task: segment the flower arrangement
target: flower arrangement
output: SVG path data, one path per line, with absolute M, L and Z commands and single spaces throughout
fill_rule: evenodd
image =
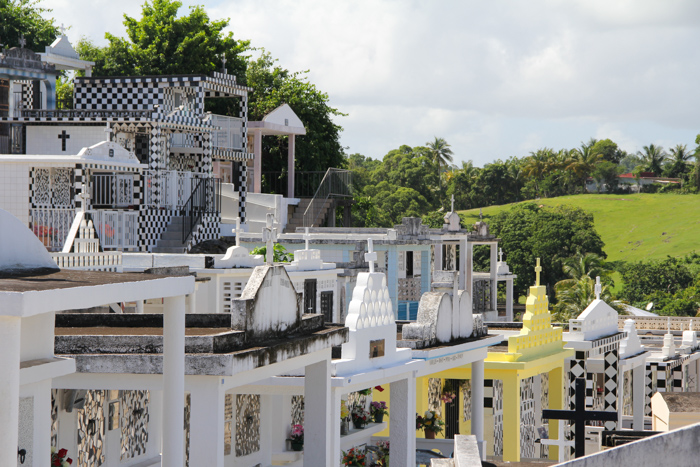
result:
M 361 405 L 357 404 L 353 408 L 351 412 L 352 419 L 355 427 L 359 429 L 362 428 L 369 422 L 370 416 L 369 412 Z
M 304 430 L 303 425 L 297 424 L 296 424 L 292 426 L 292 428 L 290 438 L 292 442 L 301 443 L 303 444 L 304 440 Z
M 449 403 L 453 402 L 457 395 L 455 390 L 449 381 L 444 384 L 440 398 L 443 403 Z
M 342 451 L 342 462 L 344 466 L 349 467 L 356 467 L 365 466 L 365 462 L 366 454 L 362 451 L 356 448 L 351 448 L 348 452 Z
M 340 410 L 341 419 L 346 419 L 349 415 L 349 410 L 345 401 L 341 401 L 341 412 Z
M 379 466 L 384 467 L 389 466 L 389 461 L 390 445 L 389 441 L 380 441 L 376 443 L 377 448 L 377 461 Z
M 57 451 L 56 447 L 51 447 L 51 467 L 68 467 L 72 464 L 73 460 L 67 457 L 67 449 L 61 449 Z
M 423 429 L 427 438 L 434 438 L 435 435 L 441 433 L 445 424 L 438 412 L 431 410 L 427 410 L 422 417 L 417 414 L 416 419 L 416 429 Z
M 382 423 L 384 415 L 388 415 L 388 412 L 386 404 L 384 401 L 373 401 L 370 405 L 370 413 L 376 423 Z

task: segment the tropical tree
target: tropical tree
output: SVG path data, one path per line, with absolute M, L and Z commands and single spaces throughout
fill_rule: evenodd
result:
M 554 152 L 551 148 L 543 148 L 530 153 L 530 156 L 526 159 L 522 169 L 522 174 L 533 182 L 536 196 L 540 193 L 540 184 L 546 172 L 551 169 Z
M 572 172 L 577 178 L 582 186 L 584 193 L 586 189 L 586 182 L 588 178 L 594 170 L 597 163 L 601 161 L 603 157 L 602 154 L 595 154 L 591 145 L 582 142 L 580 148 L 573 149 L 570 154 L 571 158 L 569 163 L 566 169 Z
M 643 146 L 643 150 L 638 152 L 638 155 L 643 159 L 644 163 L 645 169 L 659 176 L 662 172 L 662 166 L 666 156 L 662 146 L 658 146 L 653 144 L 647 146 Z
M 670 149 L 670 153 L 667 159 L 669 163 L 667 165 L 665 169 L 665 175 L 671 177 L 681 177 L 689 171 L 688 161 L 694 157 L 693 153 L 689 152 L 686 145 L 677 144 L 674 148 Z
M 440 175 L 441 167 L 453 161 L 453 152 L 449 145 L 444 138 L 435 137 L 434 141 L 426 143 L 426 148 L 427 146 L 429 156 L 435 164 L 437 168 L 438 179 L 438 183 L 440 186 Z
M 49 45 L 56 39 L 58 31 L 53 18 L 45 18 L 46 14 L 51 12 L 51 9 L 40 7 L 41 0 L 0 0 L 0 44 L 7 48 L 19 46 L 19 41 L 23 35 L 26 42 L 25 47 L 38 52 L 42 52 L 45 46 Z
M 580 315 L 596 297 L 595 287 L 596 281 L 592 278 L 586 275 L 577 280 L 573 279 L 559 282 L 555 286 L 555 290 L 557 301 L 553 308 L 554 313 L 553 317 L 556 322 L 566 322 Z M 602 283 L 600 298 L 619 313 L 622 312 L 621 307 L 614 302 L 611 290 L 611 285 Z

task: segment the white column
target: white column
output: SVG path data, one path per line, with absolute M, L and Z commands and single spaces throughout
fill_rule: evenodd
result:
M 434 262 L 433 271 L 441 271 L 443 264 L 443 242 L 439 242 L 434 245 Z
M 34 435 L 32 453 L 33 463 L 38 466 L 41 465 L 49 466 L 51 462 L 50 456 L 51 432 L 51 380 L 47 379 L 37 383 L 37 387 L 34 395 L 34 422 L 33 431 Z M 75 458 L 78 454 L 74 452 L 71 457 Z
M 262 170 L 261 166 L 262 148 L 262 129 L 254 129 L 253 132 L 253 141 L 254 163 L 254 193 L 261 193 Z
M 643 363 L 633 368 L 633 418 L 633 429 L 640 431 L 644 430 L 645 389 L 645 375 L 646 367 L 645 363 Z
M 10 79 L 9 82 L 9 94 L 8 99 L 9 111 L 8 116 L 11 118 L 16 116 L 14 110 L 15 106 L 14 89 L 14 80 Z
M 331 420 L 330 429 L 332 430 L 331 435 L 331 446 L 330 450 L 331 462 L 329 465 L 338 466 L 341 458 L 340 437 L 340 412 L 342 396 L 339 388 L 331 388 Z
M 187 313 L 192 314 L 193 314 L 197 313 L 196 300 L 196 296 L 197 286 L 195 286 L 195 290 L 190 294 L 189 293 L 186 297 L 186 309 Z
M 511 278 L 506 280 L 506 322 L 513 322 L 513 279 Z
M 139 314 L 143 314 L 144 312 L 144 301 L 142 300 L 138 300 L 134 303 L 136 303 L 136 313 Z
M 490 246 L 490 269 L 491 291 L 491 303 L 493 311 L 497 312 L 497 282 L 496 278 L 497 268 L 498 255 L 497 248 L 497 243 L 492 243 Z
M 416 378 L 411 375 L 409 378 L 390 383 L 390 400 L 391 408 L 389 412 L 390 434 L 390 467 L 396 467 L 415 466 L 416 438 L 415 422 L 416 402 Z
M 473 268 L 473 243 L 468 242 L 465 238 L 464 242 L 466 245 L 466 259 L 465 272 L 466 282 L 463 287 L 459 286 L 462 290 L 466 290 L 469 294 L 470 298 L 473 299 L 473 282 L 472 278 Z
M 295 162 L 295 135 L 289 135 L 288 138 L 288 189 L 287 198 L 294 198 L 295 180 L 295 170 L 294 166 Z
M 184 385 L 185 363 L 185 296 L 181 296 L 165 298 L 163 316 L 164 324 L 163 347 L 163 431 L 162 466 L 184 466 L 183 428 L 184 424 L 184 400 L 185 394 Z
M 197 381 L 196 387 L 191 388 L 190 443 L 190 465 L 199 466 L 224 467 L 224 406 L 225 394 L 219 377 L 201 377 L 201 381 Z
M 330 451 L 331 431 L 331 392 L 330 349 L 328 349 L 329 359 L 305 366 L 305 372 L 304 393 L 305 397 L 304 436 L 304 466 L 311 467 L 331 465 Z
M 478 360 L 471 363 L 471 427 L 472 434 L 476 437 L 482 461 L 486 459 L 486 448 L 484 438 L 484 360 Z
M 0 399 L 2 403 L 0 407 L 0 465 L 6 466 L 17 465 L 19 413 L 20 363 L 20 340 L 21 318 L 16 317 L 0 316 L 0 323 L 0 364 Z
M 464 238 L 459 240 L 459 263 L 457 268 L 459 271 L 459 290 L 467 290 L 468 276 L 470 279 L 471 273 L 469 270 L 470 258 L 469 245 L 465 234 Z

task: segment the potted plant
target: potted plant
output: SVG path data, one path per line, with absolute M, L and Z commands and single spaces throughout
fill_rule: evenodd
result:
M 382 423 L 384 415 L 388 415 L 388 412 L 386 404 L 384 401 L 380 401 L 376 402 L 373 401 L 370 406 L 370 413 L 373 418 L 375 423 Z
M 353 423 L 356 429 L 361 429 L 369 422 L 370 416 L 369 412 L 362 406 L 358 404 L 353 407 L 351 414 Z
M 365 453 L 356 448 L 351 448 L 348 452 L 342 451 L 342 462 L 344 466 L 349 467 L 365 467 Z
M 378 466 L 385 467 L 389 466 L 389 460 L 390 446 L 389 441 L 380 441 L 376 443 L 377 448 L 377 458 Z
M 417 414 L 416 419 L 416 429 L 424 429 L 425 439 L 435 439 L 435 435 L 441 433 L 445 424 L 438 412 L 431 410 L 427 410 L 422 417 Z
M 296 424 L 292 426 L 290 438 L 291 442 L 291 446 L 293 451 L 302 451 L 304 442 L 304 430 L 303 425 Z
M 56 447 L 51 447 L 51 466 L 62 467 L 69 467 L 73 463 L 72 459 L 67 457 L 67 449 L 61 449 L 57 451 Z

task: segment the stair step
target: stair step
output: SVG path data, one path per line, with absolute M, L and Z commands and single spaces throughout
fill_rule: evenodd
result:
M 184 253 L 185 251 L 185 247 L 181 246 L 179 247 L 154 247 L 152 250 L 153 253 Z

